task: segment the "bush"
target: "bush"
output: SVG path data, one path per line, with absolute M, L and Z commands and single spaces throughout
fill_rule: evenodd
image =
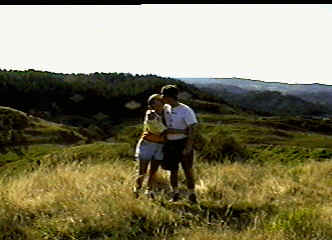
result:
M 129 143 L 132 148 L 134 149 L 136 145 L 142 134 L 143 130 L 143 124 L 136 124 L 138 125 L 130 126 L 122 126 L 118 127 L 121 128 L 117 133 L 115 136 L 116 141 L 119 142 L 124 142 Z
M 8 130 L 12 129 L 19 130 L 23 129 L 29 125 L 28 117 L 27 117 L 25 113 L 8 107 L 0 107 L 0 130 Z
M 205 143 L 200 153 L 200 159 L 204 159 L 206 161 L 213 161 L 224 162 L 225 159 L 230 159 L 228 160 L 234 161 L 238 159 L 246 159 L 248 156 L 246 149 L 237 142 L 233 137 L 226 134 L 222 129 L 216 127 L 208 137 L 210 139 Z
M 20 148 L 16 145 L 25 143 L 26 139 L 23 133 L 23 129 L 30 125 L 29 124 L 28 118 L 25 113 L 8 107 L 0 107 L 0 153 L 6 153 L 12 150 L 20 154 Z
M 193 144 L 193 148 L 198 151 L 202 151 L 204 147 L 208 141 L 206 137 L 203 134 L 204 129 L 202 125 L 203 124 L 197 124 L 195 128 L 194 135 L 193 140 L 194 138 Z

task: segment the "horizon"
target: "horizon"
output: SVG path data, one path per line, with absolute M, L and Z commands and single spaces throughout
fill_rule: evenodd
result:
M 9 5 L 0 7 L 0 26 L 2 26 L 0 69 L 24 71 L 30 69 L 67 74 L 88 74 L 98 72 L 118 72 L 143 75 L 151 74 L 168 78 L 238 78 L 270 82 L 294 84 L 315 84 L 332 85 L 332 70 L 329 65 L 332 54 L 332 34 L 329 30 L 332 24 L 332 4 L 208 4 L 198 5 L 172 4 L 154 5 L 144 4 L 136 6 L 118 5 L 93 6 L 77 5 L 65 6 L 61 5 L 49 6 L 45 5 L 29 6 Z
M 315 82 L 311 83 L 291 83 L 283 82 L 271 81 L 267 81 L 256 79 L 250 79 L 238 77 L 229 77 L 207 78 L 203 78 L 197 77 L 199 78 L 191 77 L 185 77 L 183 78 L 175 78 L 178 79 L 211 79 L 217 80 L 222 79 L 237 79 L 241 80 L 256 81 L 267 83 L 273 84 L 274 83 L 284 84 L 293 85 L 321 85 L 332 86 L 332 84 L 316 83 Z
M 271 83 L 271 84 L 275 83 L 293 85 L 321 85 L 332 86 L 332 84 L 318 83 L 312 82 L 314 83 L 291 83 L 283 82 L 271 81 L 267 81 L 256 79 L 252 79 L 237 77 L 212 77 L 208 78 L 200 77 L 173 77 L 161 76 L 157 74 L 149 73 L 145 73 L 147 74 L 137 74 L 140 75 L 151 75 L 149 74 L 155 75 L 159 77 L 170 78 L 179 80 L 184 79 L 207 79 L 212 80 L 212 79 L 216 80 L 223 79 L 237 79 L 242 80 L 257 81 L 267 83 Z M 90 75 L 88 74 L 103 73 L 107 74 L 111 73 L 115 73 L 113 72 L 99 72 L 83 73 L 77 72 L 79 73 L 70 73 L 56 72 L 44 70 L 34 69 L 29 68 L 29 69 L 18 70 L 16 69 L 1 69 L 0 67 L 0 71 L 28 71 L 30 70 L 40 72 L 48 72 L 58 74 L 83 74 Z M 137 73 L 122 72 L 118 72 L 116 73 L 130 74 L 134 76 Z

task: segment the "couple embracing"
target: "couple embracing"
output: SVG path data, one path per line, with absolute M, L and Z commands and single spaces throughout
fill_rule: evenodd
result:
M 197 203 L 195 188 L 195 183 L 193 169 L 193 135 L 194 127 L 197 122 L 196 116 L 193 110 L 188 106 L 178 101 L 178 95 L 179 91 L 176 85 L 167 85 L 161 88 L 161 94 L 154 94 L 149 97 L 148 102 L 149 109 L 146 112 L 144 123 L 143 133 L 137 144 L 136 148 L 135 157 L 138 161 L 139 165 L 138 176 L 135 183 L 134 192 L 137 198 L 143 183 L 148 166 L 150 164 L 147 193 L 152 197 L 154 196 L 152 191 L 153 183 L 153 179 L 160 165 L 165 169 L 170 171 L 170 181 L 172 192 L 172 197 L 171 201 L 175 202 L 179 200 L 180 196 L 178 189 L 178 176 L 179 164 L 181 164 L 183 170 L 186 178 L 187 186 L 189 193 L 189 200 L 193 203 Z

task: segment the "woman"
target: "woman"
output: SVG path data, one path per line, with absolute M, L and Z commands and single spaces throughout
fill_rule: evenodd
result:
M 186 132 L 185 130 L 167 129 L 163 122 L 163 117 L 164 105 L 161 94 L 152 94 L 148 99 L 148 109 L 145 114 L 143 131 L 142 135 L 137 144 L 136 148 L 135 157 L 139 164 L 138 174 L 133 191 L 136 197 L 139 197 L 139 192 L 142 187 L 149 163 L 150 163 L 150 168 L 147 186 L 146 194 L 154 199 L 154 194 L 152 190 L 153 179 L 158 169 L 160 164 L 163 159 L 163 147 L 165 140 L 166 142 L 165 135 L 167 133 L 182 133 Z

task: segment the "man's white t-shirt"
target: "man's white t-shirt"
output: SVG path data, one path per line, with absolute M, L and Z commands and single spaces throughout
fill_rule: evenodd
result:
M 175 107 L 171 107 L 169 104 L 165 104 L 164 107 L 164 115 L 166 124 L 168 128 L 181 129 L 185 129 L 190 125 L 194 124 L 198 122 L 195 114 L 193 110 L 188 106 L 182 103 L 179 103 L 179 105 Z M 166 136 L 168 140 L 177 140 L 182 139 L 187 137 L 187 135 L 178 133 L 180 134 L 167 134 L 167 136 Z

